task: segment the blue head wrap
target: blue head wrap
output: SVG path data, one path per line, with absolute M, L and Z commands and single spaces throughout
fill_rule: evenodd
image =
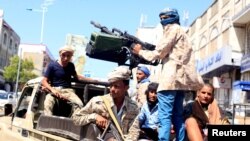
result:
M 159 17 L 163 16 L 164 15 L 168 17 L 169 18 L 163 19 L 161 20 L 161 24 L 164 26 L 168 24 L 170 24 L 175 23 L 180 24 L 179 19 L 179 15 L 177 10 L 175 9 L 167 8 L 163 10 L 159 15 Z
M 139 65 L 138 70 L 142 71 L 148 78 L 150 76 L 150 72 L 148 68 L 144 66 L 140 66 Z

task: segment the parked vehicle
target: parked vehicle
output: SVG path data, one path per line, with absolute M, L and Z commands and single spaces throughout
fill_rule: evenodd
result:
M 0 90 L 0 95 L 2 93 L 6 93 L 6 91 L 4 90 Z
M 12 108 L 13 111 L 13 109 L 16 105 L 16 101 L 15 97 L 11 94 L 7 92 L 2 92 L 4 91 L 0 92 L 0 107 L 1 111 L 0 115 L 2 115 L 4 111 L 5 112 L 9 112 L 4 110 L 6 106 L 10 108 L 8 109 Z
M 31 80 L 26 83 L 23 88 L 21 94 L 14 112 L 11 111 L 11 116 L 7 116 L 10 115 L 6 113 L 4 117 L 0 117 L 0 140 L 3 141 L 7 140 L 12 141 L 29 141 L 33 140 L 40 141 L 67 141 L 78 140 L 82 137 L 80 135 L 86 134 L 86 131 L 89 130 L 88 128 L 74 125 L 72 119 L 70 118 L 72 105 L 62 100 L 58 100 L 53 110 L 53 116 L 46 116 L 43 114 L 44 100 L 47 93 L 41 89 L 41 77 Z M 83 83 L 72 83 L 72 87 L 75 89 L 76 93 L 82 100 L 85 105 L 93 96 L 102 95 L 108 92 L 105 83 L 91 84 L 88 81 Z M 4 108 L 8 111 L 8 107 Z

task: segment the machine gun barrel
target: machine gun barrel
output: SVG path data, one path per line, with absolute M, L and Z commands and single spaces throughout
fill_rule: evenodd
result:
M 113 35 L 115 34 L 106 27 L 107 26 L 102 26 L 102 25 L 96 22 L 92 21 L 90 23 L 95 26 L 95 27 L 100 29 L 101 31 L 102 32 L 108 34 Z

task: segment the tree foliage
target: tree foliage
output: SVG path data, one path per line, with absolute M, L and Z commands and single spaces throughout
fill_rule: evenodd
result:
M 32 72 L 34 69 L 34 65 L 32 61 L 33 60 L 24 59 L 24 60 L 22 59 L 20 64 L 19 79 L 19 83 L 24 83 L 33 78 L 37 77 L 37 75 Z M 18 70 L 19 58 L 16 54 L 15 56 L 11 57 L 10 60 L 10 65 L 5 67 L 4 68 L 4 74 L 3 74 L 5 81 L 12 83 L 14 83 L 16 82 Z

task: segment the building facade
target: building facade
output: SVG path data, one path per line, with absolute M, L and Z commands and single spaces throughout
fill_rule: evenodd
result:
M 4 19 L 4 14 L 3 10 L 0 9 L 0 89 L 4 89 L 8 91 L 9 91 L 10 87 L 5 81 L 3 77 L 4 69 L 4 67 L 9 65 L 10 61 L 11 60 L 9 60 L 12 56 L 17 55 L 18 49 L 18 47 L 20 43 L 20 38 L 17 34 L 12 28 Z
M 54 58 L 50 52 L 46 45 L 40 44 L 20 44 L 19 49 L 20 52 L 22 52 L 18 54 L 20 55 L 19 57 L 23 59 L 33 60 L 34 68 L 33 73 L 34 73 L 38 76 L 42 76 L 43 74 L 46 70 L 47 66 L 50 62 L 54 60 Z
M 193 22 L 188 28 L 184 27 L 186 29 L 193 47 L 195 55 L 197 72 L 200 73 L 205 81 L 213 84 L 215 88 L 215 97 L 218 101 L 219 105 L 222 107 L 231 109 L 233 105 L 238 103 L 245 104 L 250 102 L 250 0 L 214 0 L 214 2 L 196 19 Z M 136 36 L 145 41 L 156 44 L 161 36 L 159 33 L 161 29 L 161 25 L 157 25 L 155 28 L 139 27 L 137 30 Z M 152 70 L 154 75 L 152 79 L 159 77 L 157 72 L 159 68 L 153 66 Z
M 192 44 L 194 49 L 197 62 L 197 71 L 201 74 L 205 81 L 212 82 L 216 89 L 215 92 L 215 98 L 219 101 L 220 106 L 228 108 L 232 108 L 232 105 L 236 103 L 248 103 L 250 99 L 247 88 L 250 88 L 248 82 L 250 82 L 250 66 L 248 62 L 249 58 L 250 48 L 249 40 L 250 6 L 250 0 L 215 0 L 204 13 L 193 22 L 188 29 L 188 33 L 191 39 Z

